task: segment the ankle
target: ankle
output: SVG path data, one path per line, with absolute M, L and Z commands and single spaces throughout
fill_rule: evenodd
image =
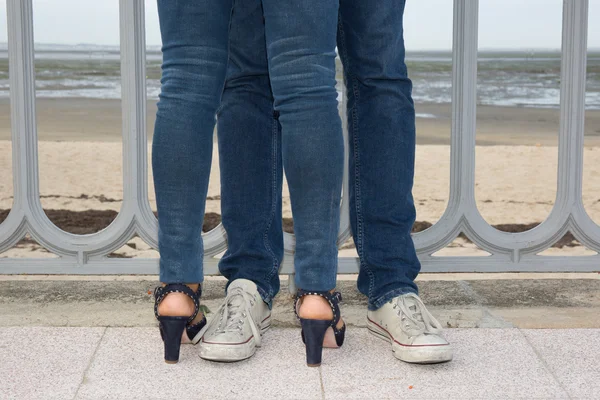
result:
M 329 304 L 327 300 L 321 296 L 315 295 L 308 295 L 302 298 L 298 313 L 300 318 L 306 319 L 310 319 L 331 320 L 333 317 L 333 313 Z
M 158 314 L 164 316 L 190 316 L 194 314 L 195 308 L 194 303 L 190 297 L 183 293 L 168 293 L 158 306 Z M 196 292 L 198 288 L 199 284 L 186 284 L 190 289 Z
M 166 316 L 189 316 L 193 314 L 195 309 L 193 302 L 188 296 L 182 293 L 169 293 L 162 301 L 159 305 L 158 308 L 159 315 Z

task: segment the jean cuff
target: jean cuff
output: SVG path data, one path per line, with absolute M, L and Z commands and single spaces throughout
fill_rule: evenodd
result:
M 270 310 L 272 310 L 273 296 L 269 293 L 268 293 L 260 287 L 257 284 L 257 290 L 259 293 L 262 299 L 268 306 Z
M 373 300 L 369 299 L 368 310 L 375 311 L 394 298 L 405 294 L 412 293 L 418 296 L 418 291 L 411 287 L 406 287 L 395 289 L 386 293 L 378 298 Z
M 159 273 L 159 282 L 167 284 L 202 284 L 204 280 L 202 274 L 194 274 L 180 275 L 176 275 L 164 273 Z

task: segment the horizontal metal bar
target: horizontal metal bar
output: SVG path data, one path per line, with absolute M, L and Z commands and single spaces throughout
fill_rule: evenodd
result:
M 539 256 L 517 263 L 513 263 L 488 257 L 447 257 L 431 258 L 422 260 L 422 272 L 448 273 L 454 272 L 600 272 L 600 257 L 596 256 L 571 257 L 567 256 Z M 0 259 L 0 274 L 87 275 L 113 275 L 117 274 L 134 275 L 150 275 L 158 273 L 158 259 L 110 259 L 90 261 L 82 267 L 75 262 L 58 259 Z M 358 258 L 339 258 L 338 274 L 356 274 L 359 270 L 359 263 Z M 219 275 L 218 266 L 218 259 L 210 259 L 205 261 L 204 270 L 206 276 Z M 280 270 L 280 274 L 294 274 L 292 260 L 286 260 Z

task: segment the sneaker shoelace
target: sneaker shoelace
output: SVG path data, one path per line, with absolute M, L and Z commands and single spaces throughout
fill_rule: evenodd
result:
M 403 323 L 403 329 L 411 336 L 417 336 L 423 334 L 441 334 L 442 328 L 440 324 L 427 309 L 419 297 L 414 294 L 410 293 L 397 298 L 394 306 Z
M 252 316 L 250 308 L 254 304 L 254 300 L 250 294 L 245 291 L 240 287 L 234 287 L 230 289 L 224 302 L 218 310 L 212 323 L 219 321 L 215 333 L 221 333 L 236 332 L 242 335 L 243 326 L 245 317 L 249 319 L 250 326 L 257 345 L 260 346 L 261 340 L 261 335 Z

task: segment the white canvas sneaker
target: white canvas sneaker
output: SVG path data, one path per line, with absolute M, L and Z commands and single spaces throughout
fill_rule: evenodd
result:
M 391 343 L 393 352 L 395 357 L 405 362 L 425 364 L 450 361 L 454 355 L 452 347 L 441 334 L 442 328 L 438 321 L 432 316 L 418 296 L 411 293 L 394 298 L 376 311 L 369 311 L 367 317 L 367 326 L 371 333 Z
M 205 333 L 200 342 L 200 357 L 207 360 L 226 362 L 231 362 L 243 360 L 252 356 L 261 344 L 261 336 L 271 325 L 271 313 L 267 305 L 258 293 L 256 284 L 249 280 L 237 279 L 230 284 L 227 291 L 227 295 L 224 302 L 209 323 Z

